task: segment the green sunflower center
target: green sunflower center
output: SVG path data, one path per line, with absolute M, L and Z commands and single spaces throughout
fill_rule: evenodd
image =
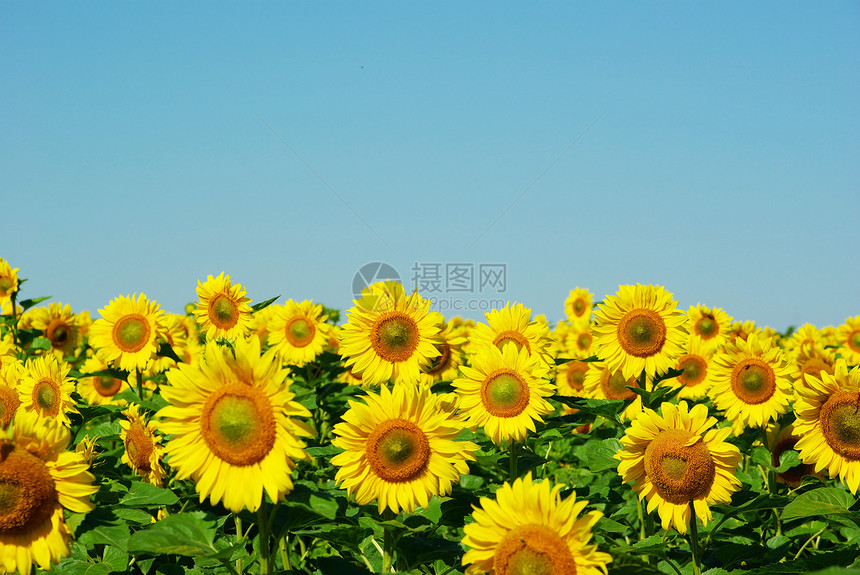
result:
M 568 546 L 558 533 L 546 525 L 528 524 L 513 527 L 497 545 L 493 559 L 494 572 L 499 575 L 575 575 L 577 571 L 575 560 Z
M 707 374 L 707 363 L 705 359 L 700 356 L 693 354 L 688 354 L 681 357 L 678 361 L 678 369 L 682 369 L 683 373 L 678 378 L 679 382 L 688 387 L 694 387 L 703 381 Z
M 648 445 L 645 452 L 644 461 L 645 470 L 649 478 L 662 498 L 671 503 L 680 505 L 687 504 L 692 500 L 704 497 L 708 494 L 716 476 L 716 466 L 706 444 L 700 437 L 690 445 L 686 445 L 695 435 L 683 429 L 670 429 L 659 432 Z
M 832 394 L 822 407 L 820 413 L 821 428 L 826 441 L 833 451 L 852 461 L 860 460 L 860 393 L 854 392 L 841 391 Z
M 849 347 L 854 351 L 860 353 L 860 330 L 856 330 L 851 333 L 847 341 Z
M 286 326 L 285 335 L 288 342 L 295 347 L 305 347 L 313 341 L 316 330 L 313 324 L 309 322 L 303 317 L 295 317 L 290 320 Z
M 636 393 L 628 389 L 627 386 L 639 387 L 634 377 L 628 380 L 624 378 L 621 370 L 616 371 L 604 370 L 601 380 L 601 387 L 607 399 L 631 399 L 636 397 Z
M 382 314 L 375 322 L 371 329 L 371 344 L 378 356 L 382 359 L 393 363 L 405 361 L 411 358 L 418 345 L 420 337 L 417 322 L 404 312 L 396 311 L 390 311 Z
M 396 417 L 379 424 L 368 437 L 365 450 L 368 463 L 375 474 L 385 481 L 398 483 L 411 480 L 423 472 L 430 459 L 430 445 L 426 434 L 414 423 Z
M 55 415 L 59 412 L 60 402 L 60 392 L 55 383 L 49 379 L 42 379 L 35 384 L 33 391 L 33 398 L 35 406 L 38 408 L 39 412 L 45 415 Z
M 583 298 L 579 297 L 574 301 L 573 306 L 573 311 L 576 316 L 582 316 L 587 306 L 586 302 Z
M 41 527 L 49 521 L 58 503 L 58 499 L 54 480 L 44 462 L 39 458 L 25 450 L 6 445 L 0 449 L 0 536 L 23 535 Z
M 714 337 L 718 334 L 717 324 L 714 318 L 706 315 L 696 322 L 696 333 L 703 339 L 710 339 Z
M 592 343 L 593 339 L 592 335 L 589 333 L 582 333 L 577 336 L 576 343 L 577 347 L 582 351 L 588 350 Z
M 113 397 L 120 389 L 122 384 L 122 380 L 108 376 L 97 376 L 94 381 L 94 387 L 97 393 L 105 397 Z
M 209 318 L 216 327 L 220 329 L 229 329 L 235 326 L 239 319 L 239 309 L 237 303 L 227 295 L 222 293 L 218 295 L 210 301 L 209 308 Z
M 529 404 L 530 395 L 528 385 L 520 374 L 508 369 L 502 369 L 490 374 L 484 381 L 481 392 L 482 402 L 484 406 L 490 414 L 496 417 L 514 417 L 523 412 Z
M 625 314 L 619 322 L 616 332 L 619 344 L 626 353 L 635 357 L 644 358 L 655 355 L 660 352 L 666 340 L 666 326 L 664 320 L 656 311 L 642 308 L 637 308 Z
M 10 291 L 13 286 L 13 282 L 11 278 L 7 276 L 0 276 L 0 294 L 5 295 L 3 296 L 8 296 Z
M 203 416 L 201 420 L 203 436 L 212 451 L 216 456 L 229 463 L 240 466 L 249 465 L 260 461 L 268 455 L 274 445 L 276 437 L 276 425 L 271 404 L 265 393 L 259 388 L 241 383 L 233 383 L 222 387 L 208 399 L 203 409 Z
M 776 393 L 776 378 L 773 368 L 765 362 L 757 358 L 745 358 L 734 367 L 731 377 L 731 387 L 737 398 L 749 405 L 757 405 L 767 401 Z
M 118 348 L 123 352 L 133 353 L 141 350 L 148 342 L 150 335 L 150 328 L 149 324 L 145 318 L 139 314 L 130 314 L 117 321 L 114 327 L 113 334 L 113 339 Z
M 574 391 L 581 391 L 583 388 L 586 374 L 589 368 L 588 363 L 582 362 L 570 362 L 571 366 L 568 370 L 567 377 L 567 382 Z

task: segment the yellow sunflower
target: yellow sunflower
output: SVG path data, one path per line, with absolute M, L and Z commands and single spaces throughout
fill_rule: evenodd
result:
M 251 331 L 253 326 L 252 310 L 248 303 L 250 299 L 245 297 L 246 291 L 241 284 L 232 285 L 230 276 L 222 272 L 217 278 L 209 274 L 205 283 L 198 281 L 197 292 L 198 299 L 197 306 L 193 313 L 201 329 L 208 339 L 224 338 L 231 339 L 246 337 Z
M 574 397 L 589 397 L 585 387 L 585 383 L 587 375 L 593 362 L 585 362 L 574 359 L 557 366 L 555 380 L 558 394 L 563 396 Z
M 99 310 L 101 317 L 93 323 L 90 329 L 89 343 L 96 349 L 99 356 L 109 364 L 131 372 L 145 369 L 157 350 L 156 338 L 163 329 L 162 320 L 163 313 L 156 302 L 148 300 L 144 294 L 130 296 L 120 296 L 111 301 L 104 309 Z
M 376 500 L 379 512 L 387 508 L 398 514 L 401 509 L 411 513 L 417 505 L 427 509 L 430 498 L 435 495 L 448 495 L 462 474 L 468 474 L 467 460 L 474 461 L 478 445 L 468 441 L 456 441 L 464 425 L 443 409 L 439 398 L 426 387 L 404 383 L 395 385 L 392 391 L 383 386 L 378 395 L 370 392 L 359 401 L 349 401 L 350 408 L 332 431 L 337 437 L 331 442 L 345 451 L 334 456 L 330 463 L 339 467 L 335 479 L 360 506 Z
M 591 362 L 583 383 L 585 396 L 598 399 L 619 399 L 632 401 L 621 414 L 622 420 L 633 420 L 642 408 L 642 397 L 627 387 L 639 387 L 637 377 L 624 378 L 622 371 L 609 368 L 604 362 Z
M 760 331 L 757 327 L 754 321 L 749 320 L 741 322 L 739 321 L 730 323 L 728 334 L 730 344 L 731 343 L 735 343 L 739 339 L 746 341 L 749 335 Z
M 725 417 L 733 423 L 733 430 L 738 435 L 745 427 L 761 427 L 787 411 L 792 390 L 789 367 L 781 349 L 772 345 L 770 338 L 761 338 L 757 332 L 749 334 L 747 340 L 739 339 L 726 345 L 723 352 L 717 354 L 712 358 L 711 369 L 712 386 L 708 392 L 716 408 L 725 411 Z
M 129 384 L 124 380 L 107 375 L 97 375 L 86 377 L 82 377 L 78 380 L 77 387 L 78 394 L 91 405 L 116 404 L 121 405 L 127 403 L 120 399 L 114 399 L 117 394 L 130 388 Z M 81 368 L 84 375 L 108 369 L 107 364 L 96 355 L 87 359 Z
M 5 259 L 0 256 L 0 302 L 12 301 L 11 300 L 12 295 L 18 291 L 19 282 L 17 273 L 20 268 L 11 268 L 10 264 Z
M 66 450 L 70 441 L 70 431 L 56 421 L 40 418 L 34 413 L 21 410 L 17 413 L 9 435 L 0 440 L 0 491 L 3 503 L 0 513 L 0 568 L 9 573 L 29 574 L 34 563 L 42 569 L 49 570 L 52 564 L 69 555 L 71 531 L 64 521 L 64 509 L 81 514 L 94 509 L 89 497 L 99 489 L 93 484 L 94 478 L 80 454 Z
M 823 349 L 825 344 L 823 336 L 820 330 L 812 324 L 806 323 L 796 330 L 788 337 L 783 340 L 782 344 L 784 349 L 787 354 L 795 353 L 801 355 L 812 355 L 818 350 Z
M 206 346 L 205 357 L 195 365 L 181 364 L 167 372 L 168 385 L 162 386 L 161 394 L 169 404 L 158 412 L 161 422 L 158 430 L 173 437 L 165 446 L 171 467 L 177 471 L 177 479 L 193 478 L 201 502 L 208 496 L 213 504 L 220 502 L 230 511 L 238 512 L 245 508 L 254 512 L 261 506 L 264 490 L 274 502 L 293 489 L 291 475 L 296 459 L 309 459 L 300 436 L 313 436 L 314 430 L 292 417 L 309 417 L 311 412 L 293 400 L 295 394 L 290 391 L 286 372 L 272 348 L 261 356 L 260 340 L 254 336 L 250 340 L 237 339 L 233 351 L 210 340 Z
M 14 363 L 8 362 L 0 367 L 0 429 L 6 429 L 13 419 L 21 404 L 20 396 L 18 391 L 18 387 L 21 375 L 22 368 Z
M 810 353 L 803 353 L 795 351 L 795 353 L 790 355 L 791 359 L 792 375 L 795 388 L 802 385 L 806 385 L 806 380 L 808 376 L 814 376 L 818 377 L 822 371 L 833 374 L 835 362 L 837 361 L 835 352 L 832 348 L 820 346 L 811 347 Z
M 593 343 L 594 339 L 590 323 L 580 321 L 571 324 L 565 335 L 564 343 L 562 347 L 566 353 L 566 357 L 586 358 L 594 355 Z
M 573 323 L 584 320 L 587 324 L 593 311 L 593 295 L 588 289 L 577 287 L 571 291 L 565 302 L 565 310 L 569 322 Z
M 792 450 L 798 451 L 796 445 L 800 438 L 794 428 L 794 423 L 784 427 L 775 422 L 767 428 L 767 444 L 771 452 L 771 465 L 778 468 L 780 464 L 780 457 L 785 451 Z M 788 469 L 784 472 L 776 474 L 776 480 L 793 488 L 800 487 L 803 477 L 816 475 L 813 464 L 802 463 Z
M 464 363 L 463 345 L 467 342 L 463 329 L 448 322 L 440 335 L 443 342 L 437 345 L 440 355 L 433 359 L 432 363 L 422 370 L 419 377 L 419 383 L 430 386 L 440 381 L 451 381 L 459 375 L 459 367 Z
M 120 421 L 121 431 L 120 436 L 125 448 L 121 461 L 127 465 L 146 482 L 158 486 L 162 486 L 165 476 L 165 472 L 161 464 L 164 450 L 159 437 L 155 434 L 156 426 L 153 421 L 147 422 L 137 405 L 132 404 L 123 413 L 127 419 Z
M 78 328 L 76 317 L 68 303 L 64 306 L 58 303 L 52 303 L 47 307 L 33 308 L 31 323 L 33 328 L 43 331 L 46 337 L 51 343 L 52 352 L 60 359 L 73 354 L 78 342 Z
M 70 366 L 65 362 L 52 355 L 46 355 L 27 360 L 18 389 L 19 397 L 25 409 L 36 412 L 39 416 L 59 421 L 62 425 L 69 426 L 70 422 L 68 413 L 77 413 L 74 400 L 70 397 L 75 388 L 75 381 L 68 377 Z
M 688 336 L 686 328 L 687 316 L 677 309 L 677 304 L 672 295 L 661 286 L 639 285 L 621 285 L 616 296 L 608 295 L 595 312 L 595 324 L 592 328 L 597 355 L 613 370 L 621 369 L 625 378 L 638 377 L 644 372 L 650 379 L 658 373 L 664 373 L 673 367 L 676 360 L 683 352 Z
M 632 423 L 621 440 L 623 446 L 615 456 L 620 462 L 618 470 L 623 482 L 631 482 L 640 500 L 647 498 L 647 513 L 658 510 L 663 530 L 672 526 L 682 534 L 686 533 L 691 517 L 690 504 L 692 500 L 696 515 L 705 526 L 712 517 L 709 505 L 730 502 L 732 493 L 740 488 L 741 482 L 735 476 L 737 467 L 742 458 L 738 448 L 725 441 L 731 432 L 730 428 L 710 429 L 718 422 L 715 418 L 709 417 L 707 407 L 699 403 L 689 410 L 686 401 L 677 404 L 662 403 L 662 416 L 650 409 L 645 408 Z
M 325 323 L 327 316 L 323 314 L 323 305 L 315 304 L 310 300 L 305 300 L 300 303 L 290 299 L 283 305 L 277 307 L 269 320 L 267 327 L 269 344 L 276 349 L 283 363 L 300 367 L 315 360 L 324 350 L 328 337 L 328 324 Z
M 485 314 L 487 324 L 479 323 L 471 330 L 470 337 L 474 337 L 479 343 L 494 345 L 500 349 L 508 342 L 512 342 L 519 348 L 525 349 L 530 357 L 535 357 L 547 364 L 553 363 L 551 351 L 552 341 L 549 335 L 549 328 L 547 323 L 531 319 L 531 310 L 516 302 L 512 308 L 509 301 L 506 306 L 500 310 L 495 309 Z
M 529 431 L 535 432 L 535 421 L 542 422 L 541 416 L 552 413 L 554 409 L 545 398 L 554 394 L 555 387 L 548 379 L 549 369 L 546 363 L 536 357 L 530 357 L 526 346 L 518 347 L 514 342 L 507 342 L 501 350 L 495 345 L 486 345 L 468 359 L 471 366 L 460 366 L 462 377 L 454 380 L 452 384 L 460 398 L 460 409 L 469 414 L 467 425 L 483 427 L 485 432 L 497 446 L 505 441 L 524 441 Z
M 687 313 L 689 320 L 688 328 L 692 336 L 698 336 L 702 342 L 703 346 L 715 351 L 728 341 L 733 319 L 721 308 L 710 308 L 699 303 L 695 306 L 691 306 Z
M 676 397 L 680 399 L 698 399 L 706 396 L 712 382 L 710 367 L 713 356 L 716 349 L 712 344 L 707 344 L 696 335 L 691 335 L 688 341 L 685 353 L 678 358 L 676 363 L 675 368 L 684 372 L 678 377 L 664 380 L 661 384 L 673 387 L 683 386 Z
M 18 361 L 18 348 L 10 341 L 4 339 L 0 339 L 0 369 L 7 365 L 17 365 L 21 362 Z
M 533 481 L 530 471 L 525 477 L 516 479 L 512 485 L 506 482 L 495 492 L 495 499 L 481 498 L 479 508 L 473 507 L 474 522 L 465 525 L 462 543 L 468 548 L 462 559 L 462 565 L 467 566 L 466 575 L 545 575 L 595 575 L 607 573 L 606 565 L 613 560 L 608 553 L 597 551 L 597 544 L 590 544 L 593 525 L 604 515 L 598 511 L 591 511 L 579 517 L 589 501 L 577 501 L 575 492 L 563 500 L 560 495 L 564 485 L 552 485 L 549 480 Z
M 814 464 L 816 473 L 827 470 L 831 479 L 838 476 L 853 494 L 860 488 L 860 401 L 860 367 L 855 367 L 849 372 L 846 362 L 840 358 L 835 365 L 834 374 L 823 372 L 819 377 L 811 376 L 807 377 L 807 385 L 797 388 L 798 397 L 794 407 L 797 418 L 794 424 L 796 434 L 801 436 L 795 446 L 803 463 Z
M 846 361 L 848 365 L 860 365 L 860 315 L 845 319 L 845 323 L 837 328 L 834 338 L 839 345 L 838 351 Z
M 416 291 L 407 297 L 402 285 L 396 282 L 388 281 L 372 285 L 364 291 L 363 295 L 347 313 L 348 321 L 341 329 L 339 352 L 352 372 L 361 374 L 363 385 L 385 384 L 391 379 L 396 383 L 418 381 L 421 369 L 430 365 L 433 359 L 439 355 L 438 345 L 443 342 L 439 335 L 445 320 L 438 312 L 429 312 L 431 300 L 424 300 Z
M 162 329 L 158 335 L 156 342 L 157 348 L 165 344 L 169 345 L 178 358 L 182 359 L 184 357 L 187 337 L 186 320 L 187 316 L 181 316 L 177 314 L 166 313 L 162 318 Z M 156 356 L 149 364 L 147 368 L 148 375 L 154 376 L 176 366 L 176 361 L 170 357 L 162 356 Z

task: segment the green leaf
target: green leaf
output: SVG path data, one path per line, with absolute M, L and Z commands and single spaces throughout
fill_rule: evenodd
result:
M 823 487 L 801 494 L 786 506 L 781 516 L 781 521 L 817 516 L 824 516 L 848 513 L 855 500 L 849 493 L 842 489 L 831 487 Z
M 219 551 L 213 544 L 215 533 L 215 522 L 206 519 L 203 512 L 179 513 L 170 515 L 147 528 L 133 533 L 128 542 L 128 551 L 132 553 L 146 553 L 155 555 L 172 554 L 187 556 L 205 556 Z
M 21 306 L 21 307 L 25 311 L 40 303 L 49 299 L 53 296 L 44 296 L 42 297 L 32 298 L 23 300 L 17 304 Z
M 778 473 L 783 473 L 792 468 L 802 464 L 797 451 L 791 450 L 786 450 L 779 456 L 779 466 L 774 470 Z
M 315 494 L 310 494 L 309 503 L 312 509 L 324 517 L 331 520 L 335 518 L 338 510 L 338 502 L 329 498 L 319 496 Z
M 156 355 L 159 357 L 165 357 L 173 360 L 178 363 L 183 363 L 183 361 L 175 352 L 170 344 L 166 342 L 161 342 L 157 350 Z
M 101 524 L 79 534 L 77 538 L 78 542 L 84 545 L 104 544 L 111 545 L 125 552 L 130 535 L 129 527 L 121 522 L 120 524 Z
M 128 507 L 154 507 L 168 505 L 172 505 L 178 502 L 178 496 L 170 490 L 143 482 L 131 482 L 129 493 L 124 496 L 118 503 Z
M 555 365 L 561 365 L 573 361 L 585 362 L 589 363 L 594 362 L 598 362 L 601 360 L 596 356 L 591 356 L 587 358 L 555 358 Z
M 323 457 L 332 456 L 340 453 L 344 451 L 343 448 L 332 445 L 326 445 L 328 446 L 314 447 L 310 447 L 306 449 L 307 453 L 313 457 Z
M 105 547 L 103 558 L 103 563 L 110 565 L 113 571 L 120 572 L 127 571 L 129 560 L 129 556 L 125 551 L 109 545 Z
M 33 339 L 30 344 L 30 350 L 44 350 L 46 351 L 51 349 L 52 345 L 50 340 L 44 337 L 39 336 Z
M 251 306 L 252 312 L 253 314 L 267 307 L 276 301 L 280 296 L 279 295 L 272 298 L 259 303 L 255 304 Z
M 586 460 L 588 463 L 588 469 L 593 472 L 599 472 L 611 469 L 616 469 L 620 461 L 613 457 L 621 447 L 621 443 L 616 439 L 607 439 L 603 441 L 591 441 L 586 444 L 585 451 Z
M 483 485 L 484 481 L 482 477 L 474 475 L 460 475 L 460 486 L 464 489 L 469 491 L 473 491 L 479 489 Z
M 70 559 L 64 559 L 49 572 L 54 575 L 108 575 L 112 570 L 112 566 L 106 563 L 92 563 L 85 561 Z
M 123 381 L 128 382 L 129 371 L 113 368 L 106 368 L 108 369 L 97 370 L 97 371 L 80 374 L 80 378 L 103 376 L 111 377 L 123 380 Z M 122 393 L 130 392 L 130 390 L 128 390 Z M 117 397 L 121 394 L 118 394 L 114 397 Z

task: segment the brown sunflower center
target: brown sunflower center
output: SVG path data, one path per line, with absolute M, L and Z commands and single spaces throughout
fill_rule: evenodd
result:
M 395 418 L 386 421 L 378 425 L 369 436 L 366 443 L 366 454 L 369 465 L 375 474 L 382 479 L 389 482 L 403 482 L 411 480 L 423 472 L 429 462 L 431 450 L 427 436 L 418 426 L 411 422 L 403 419 Z
M 0 386 L 0 428 L 4 429 L 9 425 L 21 403 L 18 393 L 14 390 L 5 386 Z
M 832 375 L 834 372 L 833 367 L 830 363 L 819 357 L 811 357 L 803 363 L 800 370 L 805 383 L 807 380 L 807 376 L 813 376 L 820 379 L 822 371 Z
M 10 291 L 13 286 L 13 282 L 11 278 L 7 276 L 0 276 L 0 295 L 5 297 L 10 295 Z
M 628 389 L 627 386 L 639 387 L 635 378 L 625 379 L 621 370 L 612 372 L 605 368 L 601 377 L 601 387 L 607 399 L 631 399 L 636 397 L 636 393 Z
M 148 343 L 150 336 L 150 327 L 148 322 L 141 314 L 130 314 L 121 318 L 115 323 L 113 331 L 113 341 L 122 352 L 133 353 L 141 350 Z
M 691 445 L 685 445 L 695 436 L 687 431 L 679 429 L 669 429 L 661 432 L 649 443 L 644 456 L 645 471 L 661 497 L 671 503 L 681 505 L 707 495 L 715 479 L 716 467 L 707 446 L 700 437 Z
M 701 383 L 705 378 L 707 374 L 707 363 L 705 359 L 698 355 L 694 354 L 688 354 L 681 357 L 678 361 L 678 369 L 682 369 L 683 373 L 678 377 L 678 381 L 687 387 L 693 387 Z
M 304 317 L 294 317 L 289 320 L 285 327 L 285 337 L 292 346 L 300 348 L 305 347 L 313 341 L 316 331 L 315 326 Z
M 695 325 L 695 333 L 703 339 L 705 340 L 710 339 L 718 335 L 718 325 L 715 319 L 712 315 L 705 315 L 697 321 Z
M 56 382 L 49 378 L 43 378 L 36 383 L 33 389 L 32 397 L 34 406 L 41 414 L 54 416 L 59 413 L 61 396 L 61 392 Z
M 573 306 L 574 316 L 581 317 L 587 308 L 587 304 L 584 298 L 579 297 L 574 301 Z
M 768 401 L 774 394 L 776 390 L 776 380 L 773 368 L 765 362 L 757 358 L 745 358 L 735 366 L 731 375 L 731 387 L 736 397 L 748 405 L 756 405 Z
M 529 403 L 530 394 L 528 385 L 521 375 L 510 369 L 500 369 L 487 376 L 481 388 L 481 397 L 484 408 L 493 416 L 506 418 L 517 416 L 525 410 Z
M 577 361 L 573 361 L 568 364 L 569 366 L 566 379 L 568 384 L 573 390 L 578 392 L 583 389 L 586 374 L 589 368 L 589 363 Z
M 221 293 L 210 300 L 208 308 L 208 315 L 211 322 L 219 329 L 229 329 L 235 326 L 239 319 L 239 309 L 237 303 L 226 294 Z
M 98 394 L 104 397 L 112 397 L 118 393 L 122 385 L 122 380 L 108 376 L 99 376 L 94 379 L 94 388 Z
M 839 391 L 831 395 L 821 408 L 820 415 L 821 427 L 826 441 L 833 451 L 852 461 L 860 460 L 860 392 Z
M 382 313 L 371 328 L 371 340 L 372 346 L 378 356 L 384 360 L 395 363 L 405 361 L 411 358 L 418 345 L 420 337 L 417 323 L 405 313 L 396 310 Z
M 450 365 L 451 355 L 451 348 L 449 344 L 443 341 L 442 344 L 435 346 L 440 353 L 440 355 L 432 361 L 431 365 L 425 372 L 429 374 L 435 374 L 443 371 Z
M 860 353 L 860 330 L 856 330 L 851 333 L 847 339 L 847 343 L 849 348 L 855 352 Z
M 53 320 L 48 326 L 45 333 L 47 338 L 51 341 L 52 347 L 57 348 L 63 347 L 69 340 L 72 336 L 72 327 L 68 325 L 65 321 L 59 320 Z
M 25 450 L 6 445 L 0 448 L 0 536 L 12 536 L 31 532 L 48 522 L 58 504 L 58 499 L 54 480 L 44 462 L 39 458 Z
M 131 463 L 133 468 L 146 472 L 151 471 L 151 467 L 150 458 L 154 448 L 153 440 L 146 429 L 143 424 L 138 421 L 132 421 L 126 434 L 125 443 L 126 453 Z
M 620 321 L 617 328 L 617 337 L 620 345 L 627 354 L 642 358 L 653 356 L 661 350 L 666 340 L 666 326 L 664 321 L 656 311 L 642 308 L 637 308 L 627 313 Z
M 506 343 L 511 342 L 515 344 L 518 350 L 522 349 L 524 347 L 531 356 L 531 349 L 527 338 L 520 332 L 512 330 L 506 330 L 498 334 L 492 342 L 500 349 L 502 349 Z
M 223 386 L 210 396 L 203 408 L 201 423 L 203 437 L 214 455 L 230 464 L 244 466 L 259 462 L 268 455 L 275 443 L 277 427 L 271 403 L 265 393 L 258 388 L 242 383 L 232 383 Z
M 494 572 L 498 575 L 575 575 L 577 571 L 575 560 L 569 547 L 556 531 L 546 525 L 526 524 L 511 529 L 498 544 L 494 556 Z
M 593 340 L 593 336 L 589 333 L 585 332 L 578 335 L 576 339 L 576 344 L 579 350 L 584 351 L 589 349 L 591 345 Z

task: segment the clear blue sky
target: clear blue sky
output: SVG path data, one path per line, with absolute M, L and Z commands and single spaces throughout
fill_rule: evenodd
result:
M 564 299 L 573 286 L 587 287 L 599 298 L 628 282 L 663 284 L 685 307 L 700 302 L 781 330 L 792 324 L 837 325 L 860 312 L 860 258 L 860 2 L 735 2 L 252 2 L 1 2 L 0 7 L 0 254 L 30 280 L 22 297 L 45 295 L 94 314 L 117 295 L 142 291 L 172 312 L 195 300 L 197 280 L 226 270 L 256 302 L 277 295 L 349 308 L 355 271 L 369 261 L 389 262 L 411 288 L 413 263 L 505 263 L 508 289 L 494 297 L 519 301 L 554 320 L 561 319 Z

